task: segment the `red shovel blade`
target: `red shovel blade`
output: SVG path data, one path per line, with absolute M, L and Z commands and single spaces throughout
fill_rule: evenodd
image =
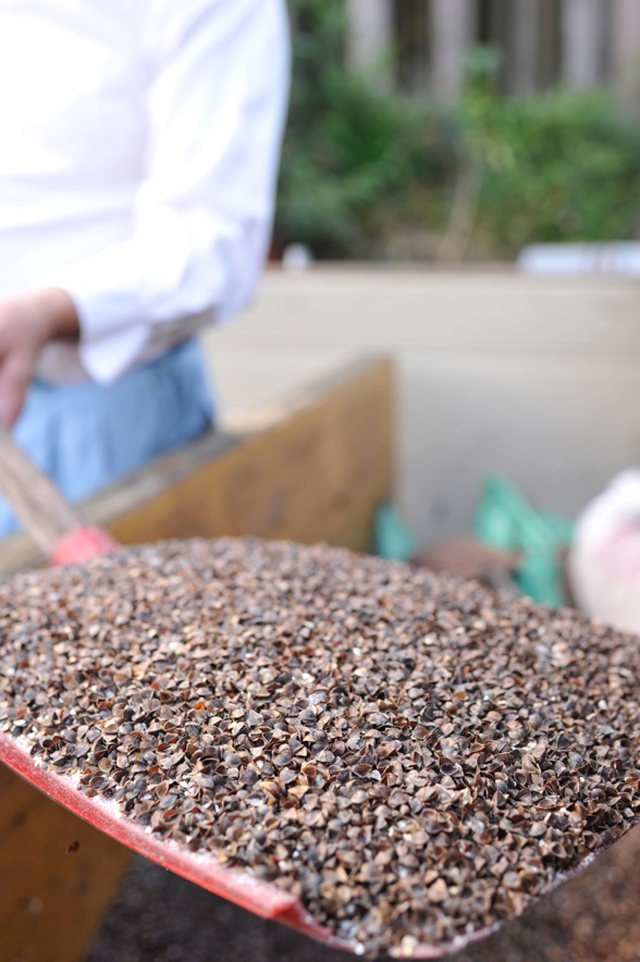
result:
M 298 899 L 275 886 L 245 873 L 222 866 L 213 855 L 191 852 L 188 848 L 170 840 L 162 840 L 138 824 L 123 817 L 116 805 L 90 798 L 78 789 L 71 778 L 59 775 L 38 765 L 17 740 L 0 732 L 0 760 L 38 789 L 95 827 L 131 849 L 181 876 L 261 917 L 280 921 L 332 947 L 354 952 L 354 947 L 341 941 L 316 922 Z
M 359 944 L 342 940 L 316 921 L 298 898 L 274 885 L 243 871 L 224 866 L 211 854 L 195 853 L 171 840 L 164 840 L 122 814 L 116 805 L 82 793 L 71 778 L 59 775 L 38 765 L 18 740 L 0 732 L 0 760 L 43 793 L 112 838 L 164 868 L 260 917 L 282 923 L 331 948 L 358 955 L 364 954 L 364 948 Z M 393 957 L 430 960 L 441 959 L 487 938 L 501 928 L 502 923 L 496 923 L 437 946 L 412 942 L 388 953 Z M 545 896 L 592 864 L 599 853 L 593 853 L 567 873 L 558 875 L 553 886 Z M 535 898 L 529 908 L 541 900 Z

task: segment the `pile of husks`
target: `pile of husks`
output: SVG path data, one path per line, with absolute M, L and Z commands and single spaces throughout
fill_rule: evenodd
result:
M 298 896 L 318 920 L 359 951 L 410 953 L 419 944 L 439 945 L 519 913 L 586 857 L 621 836 L 640 816 L 638 756 L 640 642 L 562 610 L 556 613 L 464 583 L 330 548 L 226 539 L 127 549 L 80 567 L 26 575 L 0 586 L 0 729 L 20 739 L 43 765 L 78 779 L 82 792 L 114 800 L 127 817 L 194 850 L 208 850 L 228 866 L 241 868 Z

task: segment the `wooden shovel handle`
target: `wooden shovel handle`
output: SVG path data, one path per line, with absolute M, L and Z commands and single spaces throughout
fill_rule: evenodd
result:
M 6 497 L 27 530 L 42 549 L 50 556 L 62 539 L 71 534 L 84 524 L 83 520 L 67 502 L 54 485 L 15 442 L 7 429 L 0 424 L 0 492 Z

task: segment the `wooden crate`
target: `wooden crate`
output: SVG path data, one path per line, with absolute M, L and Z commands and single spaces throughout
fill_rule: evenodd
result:
M 83 508 L 88 519 L 105 526 L 124 544 L 194 536 L 253 535 L 310 543 L 322 541 L 364 552 L 370 548 L 376 507 L 390 497 L 393 479 L 393 365 L 385 358 L 357 364 L 324 383 L 255 410 L 236 421 L 233 433 L 214 433 L 157 462 L 92 499 Z M 128 850 L 87 825 L 0 765 L 0 962 L 79 962 L 124 874 L 129 858 Z M 44 560 L 27 536 L 19 535 L 1 544 L 0 573 L 4 575 L 40 564 Z

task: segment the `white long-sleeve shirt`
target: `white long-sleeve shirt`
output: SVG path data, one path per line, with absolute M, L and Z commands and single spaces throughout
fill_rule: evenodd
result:
M 38 373 L 52 381 L 70 381 L 84 375 L 104 383 L 182 339 L 205 320 L 229 318 L 252 298 L 268 245 L 279 150 L 286 106 L 289 64 L 287 18 L 284 0 L 0 0 L 0 296 L 54 284 L 68 291 L 80 316 L 80 344 L 55 342 L 43 350 Z

